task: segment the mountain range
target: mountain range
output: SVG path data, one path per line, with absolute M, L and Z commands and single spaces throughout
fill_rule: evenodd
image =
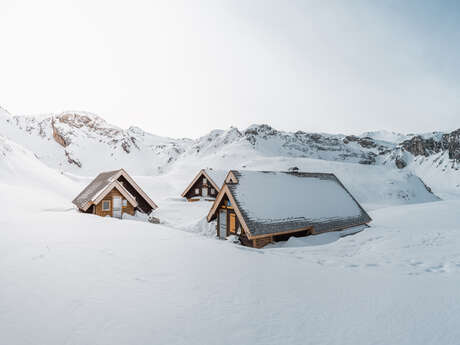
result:
M 281 131 L 265 124 L 253 125 L 245 129 L 231 128 L 224 130 L 214 130 L 197 139 L 177 139 L 159 136 L 149 133 L 138 127 L 120 128 L 89 112 L 73 111 L 35 116 L 13 115 L 0 107 L 0 135 L 33 152 L 36 158 L 51 168 L 79 175 L 94 175 L 101 171 L 125 167 L 135 175 L 162 175 L 191 161 L 202 162 L 203 167 L 215 164 L 227 168 L 250 168 L 251 162 L 267 159 L 288 160 L 290 165 L 295 163 L 294 159 L 310 159 L 320 161 L 347 163 L 363 166 L 379 166 L 389 171 L 397 170 L 415 175 L 423 180 L 428 189 L 446 195 L 460 188 L 460 180 L 458 172 L 460 159 L 460 130 L 449 132 L 436 132 L 417 134 L 406 134 L 384 131 L 376 131 L 353 135 Z M 286 170 L 295 166 L 283 166 Z

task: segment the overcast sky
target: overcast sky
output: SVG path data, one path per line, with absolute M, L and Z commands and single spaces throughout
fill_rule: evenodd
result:
M 227 1 L 152 1 L 42 0 L 38 1 L 0 0 L 0 105 L 14 114 L 33 114 L 75 110 L 91 111 L 122 127 L 136 125 L 155 134 L 177 137 L 198 137 L 212 129 L 233 126 L 244 128 L 254 123 L 267 123 L 278 129 L 347 133 L 378 129 L 410 132 L 454 129 L 460 127 L 460 9 L 456 1 L 348 1 L 259 1 L 255 0 Z

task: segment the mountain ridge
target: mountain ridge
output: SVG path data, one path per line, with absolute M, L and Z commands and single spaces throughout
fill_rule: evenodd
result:
M 231 127 L 225 130 L 216 129 L 196 139 L 183 138 L 177 139 L 155 135 L 135 126 L 124 129 L 110 123 L 98 115 L 84 111 L 67 111 L 56 114 L 35 116 L 13 115 L 2 108 L 0 119 L 0 134 L 34 152 L 36 157 L 52 168 L 79 174 L 93 175 L 102 170 L 116 169 L 125 165 L 136 174 L 147 175 L 163 174 L 180 161 L 189 159 L 202 160 L 207 157 L 223 157 L 233 155 L 232 162 L 238 162 L 238 168 L 243 167 L 246 156 L 265 157 L 304 158 L 367 165 L 385 166 L 390 169 L 409 170 L 426 182 L 427 176 L 449 173 L 454 187 L 460 184 L 460 180 L 456 176 L 460 161 L 460 131 L 413 134 L 404 134 L 386 131 L 374 131 L 353 135 L 319 133 L 300 131 L 292 132 L 280 131 L 266 124 L 254 124 L 245 129 Z M 428 186 L 438 182 L 430 180 Z

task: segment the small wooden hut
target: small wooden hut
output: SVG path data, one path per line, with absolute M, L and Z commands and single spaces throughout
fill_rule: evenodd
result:
M 199 172 L 181 195 L 183 197 L 187 198 L 188 201 L 196 201 L 202 199 L 214 201 L 224 181 L 228 171 L 209 169 L 203 169 L 199 171 Z
M 207 217 L 208 222 L 217 220 L 216 232 L 218 237 L 225 238 L 231 235 L 237 236 L 242 244 L 251 247 L 260 248 L 270 243 L 287 240 L 292 236 L 298 237 L 345 229 L 369 223 L 371 219 L 367 213 L 334 174 L 293 172 L 239 171 L 231 170 L 228 174 L 222 187 Z
M 158 207 L 141 188 L 135 182 L 123 168 L 115 171 L 102 172 L 72 201 L 78 208 L 82 212 L 95 214 L 101 216 L 109 216 L 118 218 L 122 218 L 123 214 L 134 215 L 136 211 L 149 215 L 149 214 Z

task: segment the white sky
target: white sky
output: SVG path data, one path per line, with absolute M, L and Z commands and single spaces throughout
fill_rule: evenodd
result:
M 406 132 L 450 130 L 460 127 L 459 66 L 460 12 L 454 1 L 403 1 L 210 1 L 120 1 L 56 0 L 20 1 L 0 0 L 0 105 L 14 114 L 32 114 L 76 110 L 91 111 L 122 127 L 136 125 L 155 134 L 177 137 L 198 137 L 212 129 L 233 126 L 244 128 L 254 123 L 267 123 L 278 129 L 348 133 L 376 129 L 385 129 Z

